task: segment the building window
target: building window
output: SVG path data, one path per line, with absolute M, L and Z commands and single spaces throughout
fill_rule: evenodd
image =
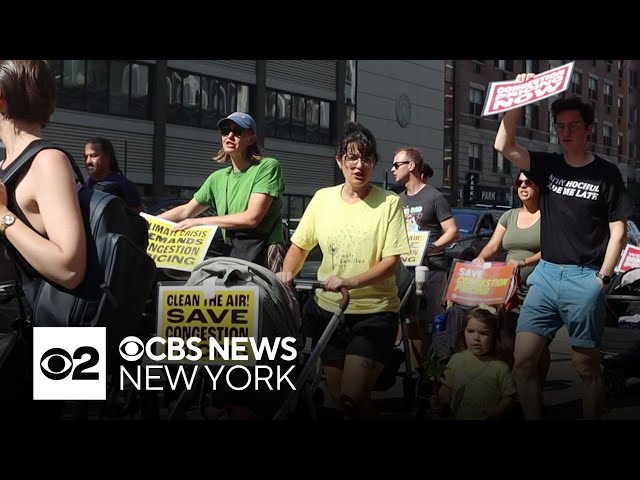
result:
M 511 163 L 508 161 L 506 161 L 501 153 L 494 149 L 493 160 L 493 167 L 492 171 L 494 173 L 511 174 Z
M 606 71 L 609 73 L 612 71 L 613 61 L 614 60 L 605 60 Z
M 608 147 L 612 147 L 612 127 L 609 125 L 603 125 L 603 144 Z
M 118 60 L 48 60 L 56 80 L 58 101 L 58 107 L 62 108 L 102 114 L 120 115 L 134 118 L 151 119 L 150 103 L 151 79 L 151 67 L 145 64 Z
M 356 99 L 357 71 L 357 60 L 346 60 L 345 96 L 345 124 L 349 122 L 355 122 L 356 118 L 356 108 L 357 104 Z
M 167 84 L 167 123 L 210 129 L 217 129 L 217 122 L 231 113 L 237 111 L 250 113 L 251 86 L 237 82 L 173 69 L 168 69 L 166 80 Z
M 624 107 L 623 98 L 622 96 L 618 96 L 617 102 L 618 114 L 619 122 L 623 115 L 624 111 L 623 109 Z
M 617 147 L 618 155 L 623 155 L 623 150 L 624 138 L 623 134 L 618 134 L 617 141 Z
M 576 95 L 581 96 L 582 94 L 582 73 L 575 71 L 574 71 L 572 75 L 571 86 L 571 92 Z
M 596 145 L 598 142 L 597 132 L 598 128 L 598 124 L 595 120 L 594 123 L 592 125 L 592 132 L 589 139 L 592 144 Z
M 589 78 L 588 96 L 589 100 L 597 101 L 597 95 L 598 83 L 597 79 L 593 78 Z
M 495 60 L 494 63 L 495 66 L 500 69 L 509 72 L 513 72 L 513 60 Z
M 469 113 L 475 116 L 481 116 L 484 101 L 483 97 L 484 95 L 484 91 L 476 88 L 471 87 L 469 90 Z
M 334 103 L 319 99 L 281 91 L 267 90 L 265 97 L 265 135 L 268 137 L 316 144 L 331 145 L 332 139 L 331 131 Z
M 526 105 L 524 109 L 524 115 L 521 116 L 521 125 L 529 128 L 537 130 L 539 127 L 539 107 L 536 105 Z
M 539 60 L 525 60 L 524 65 L 525 63 L 525 72 L 528 73 L 536 73 L 536 74 L 540 72 L 540 69 Z
M 482 145 L 477 143 L 469 143 L 469 169 L 473 170 L 482 171 Z
M 610 106 L 614 105 L 613 104 L 613 85 L 605 82 L 604 85 L 604 101 L 605 105 Z
M 548 123 L 549 127 L 549 133 L 550 143 L 553 144 L 557 144 L 559 143 L 558 138 L 555 131 L 553 115 L 550 107 L 548 111 L 549 119 Z

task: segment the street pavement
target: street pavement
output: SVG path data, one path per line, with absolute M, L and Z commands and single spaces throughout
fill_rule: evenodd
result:
M 571 363 L 571 352 L 566 328 L 562 328 L 550 345 L 551 359 L 550 369 L 544 387 L 543 396 L 545 409 L 544 414 L 546 420 L 582 420 L 581 389 L 581 382 Z M 623 393 L 613 396 L 609 396 L 606 400 L 603 420 L 640 420 L 640 379 L 627 379 L 627 388 Z M 381 412 L 383 419 L 392 420 L 408 420 L 416 418 L 415 412 L 403 412 L 403 399 L 402 380 L 399 376 L 395 385 L 386 392 L 375 392 L 373 396 L 374 400 Z

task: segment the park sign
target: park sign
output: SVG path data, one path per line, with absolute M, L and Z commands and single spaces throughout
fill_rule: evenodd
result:
M 574 65 L 574 61 L 538 74 L 525 82 L 521 82 L 514 80 L 495 82 L 489 84 L 482 116 L 487 116 L 501 113 L 548 98 L 563 92 L 568 88 Z

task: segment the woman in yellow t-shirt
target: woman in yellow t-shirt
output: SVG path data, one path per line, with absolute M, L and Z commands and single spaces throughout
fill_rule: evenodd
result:
M 340 303 L 342 286 L 349 289 L 351 298 L 342 327 L 335 331 L 322 354 L 325 376 L 329 392 L 348 418 L 372 418 L 377 413 L 370 398 L 371 391 L 385 363 L 392 351 L 398 325 L 399 300 L 395 277 L 401 254 L 410 252 L 399 195 L 373 185 L 370 180 L 379 157 L 375 139 L 370 131 L 359 124 L 352 123 L 347 126 L 338 148 L 336 161 L 345 178 L 344 184 L 319 190 L 311 200 L 291 240 L 292 244 L 284 260 L 283 269 L 278 275 L 281 280 L 290 283 L 300 271 L 310 251 L 318 244 L 323 254 L 323 259 L 318 272 L 318 280 L 324 283 L 325 290 L 318 290 L 305 306 L 303 313 L 303 333 L 317 342 Z

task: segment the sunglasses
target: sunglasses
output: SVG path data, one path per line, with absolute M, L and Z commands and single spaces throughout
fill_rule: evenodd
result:
M 396 162 L 392 163 L 392 168 L 397 169 L 402 165 L 408 164 L 412 162 L 408 161 L 404 161 L 402 162 Z
M 231 127 L 228 125 L 224 125 L 220 127 L 220 132 L 223 137 L 224 137 L 228 136 L 231 132 L 236 137 L 241 137 L 246 129 L 244 129 L 238 126 Z
M 528 187 L 532 186 L 533 184 L 534 183 L 530 180 L 528 179 L 522 180 L 518 179 L 514 181 L 514 184 L 516 188 L 520 188 L 521 186 Z

